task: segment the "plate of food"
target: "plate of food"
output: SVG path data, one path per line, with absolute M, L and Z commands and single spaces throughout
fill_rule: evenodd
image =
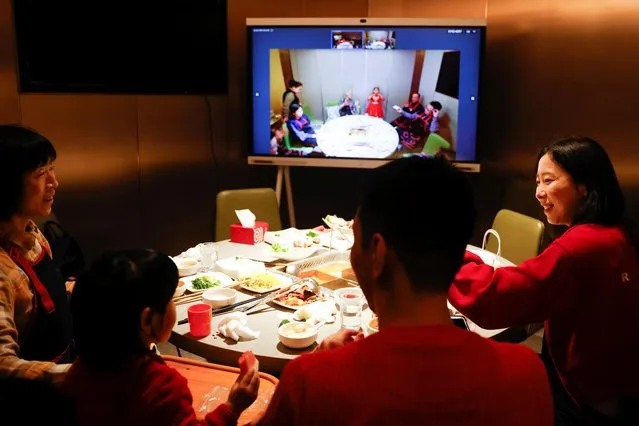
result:
M 293 281 L 288 277 L 268 271 L 250 276 L 242 279 L 239 284 L 241 288 L 254 293 L 267 293 L 288 286 L 292 285 Z
M 275 298 L 272 302 L 277 305 L 292 310 L 296 310 L 303 306 L 318 302 L 322 302 L 327 300 L 325 295 L 321 293 L 319 294 L 314 293 L 307 284 L 302 284 L 300 287 L 293 291 L 281 295 Z
M 220 272 L 207 272 L 203 273 L 199 273 L 195 275 L 180 279 L 184 282 L 186 290 L 191 292 L 205 289 L 230 286 L 234 284 L 234 280 L 229 276 Z
M 323 218 L 323 222 L 330 228 L 333 230 L 337 230 L 339 234 L 340 233 L 345 236 L 353 236 L 353 220 L 346 220 L 338 216 L 334 215 L 328 215 Z
M 293 228 L 277 232 L 268 232 L 265 237 L 265 241 L 270 244 L 271 255 L 275 256 L 282 260 L 291 262 L 301 260 L 312 256 L 321 246 L 321 240 L 319 232 L 312 230 L 300 230 Z

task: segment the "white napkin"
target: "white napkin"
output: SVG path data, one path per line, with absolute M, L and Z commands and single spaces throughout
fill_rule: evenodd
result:
M 179 255 L 178 257 L 186 257 L 195 259 L 199 261 L 201 261 L 201 254 L 199 248 L 199 244 L 198 246 L 190 248 L 184 252 Z
M 335 321 L 335 316 L 337 312 L 335 305 L 332 301 L 327 301 L 323 302 L 318 302 L 307 305 L 300 308 L 295 311 L 294 318 L 299 321 L 304 321 L 311 324 L 317 324 L 321 322 L 327 323 L 331 323 Z
M 246 314 L 242 312 L 234 312 L 229 314 L 219 322 L 218 327 L 218 332 L 225 337 L 238 341 L 241 339 L 248 340 L 252 340 L 258 338 L 261 332 L 252 330 L 247 326 L 248 318 Z
M 242 227 L 249 228 L 253 228 L 255 225 L 256 216 L 248 209 L 244 209 L 240 210 L 235 210 L 235 212 L 242 226 Z

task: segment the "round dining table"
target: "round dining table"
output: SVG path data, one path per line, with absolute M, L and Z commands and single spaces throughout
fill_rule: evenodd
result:
M 260 333 L 256 339 L 235 341 L 229 338 L 224 337 L 217 332 L 218 325 L 228 313 L 213 316 L 212 325 L 212 334 L 202 338 L 195 338 L 189 334 L 189 323 L 176 323 L 172 331 L 170 342 L 179 348 L 200 356 L 211 362 L 232 366 L 237 366 L 237 360 L 242 353 L 249 350 L 253 351 L 260 362 L 260 370 L 277 376 L 289 361 L 304 353 L 312 351 L 322 339 L 340 330 L 341 325 L 340 314 L 336 315 L 335 322 L 323 325 L 319 330 L 317 341 L 311 347 L 296 350 L 288 348 L 279 341 L 278 332 L 279 325 L 283 320 L 292 318 L 294 311 L 269 303 L 246 312 L 248 328 Z M 473 246 L 468 246 L 468 250 L 480 255 L 485 262 L 496 267 L 513 266 L 511 262 L 492 253 Z M 467 319 L 470 331 L 486 338 L 494 338 L 506 329 L 486 330 L 481 328 Z M 365 304 L 362 315 L 362 327 L 365 332 L 365 325 L 372 318 L 373 314 Z M 176 306 L 178 320 L 186 318 L 188 307 L 193 303 Z M 257 295 L 238 289 L 237 301 L 246 300 Z M 235 243 L 225 242 L 225 248 L 228 252 Z M 246 249 L 239 246 L 239 250 Z
M 387 122 L 380 118 L 363 115 L 346 115 L 326 122 L 317 132 L 317 145 L 328 157 L 353 158 L 370 158 L 377 159 L 390 157 L 396 151 L 399 141 L 399 137 L 395 128 Z

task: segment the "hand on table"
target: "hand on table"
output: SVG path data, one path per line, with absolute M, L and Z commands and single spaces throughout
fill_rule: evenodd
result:
M 338 348 L 344 346 L 349 343 L 363 339 L 364 337 L 363 333 L 353 330 L 347 329 L 343 329 L 325 338 L 315 350 L 315 351 L 333 349 Z

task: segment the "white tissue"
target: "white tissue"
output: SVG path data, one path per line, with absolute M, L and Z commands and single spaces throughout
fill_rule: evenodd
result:
M 218 332 L 225 337 L 238 341 L 241 339 L 246 340 L 252 340 L 258 338 L 261 332 L 252 330 L 247 326 L 248 318 L 246 314 L 242 312 L 234 312 L 229 314 L 219 322 L 218 327 Z
M 335 321 L 335 315 L 337 314 L 337 310 L 333 302 L 317 302 L 300 308 L 295 311 L 294 318 L 299 321 L 304 321 L 311 324 L 317 324 L 321 322 L 327 323 L 331 323 Z
M 244 209 L 240 210 L 235 210 L 235 212 L 243 228 L 244 227 L 248 228 L 252 228 L 255 226 L 256 216 L 248 209 Z

